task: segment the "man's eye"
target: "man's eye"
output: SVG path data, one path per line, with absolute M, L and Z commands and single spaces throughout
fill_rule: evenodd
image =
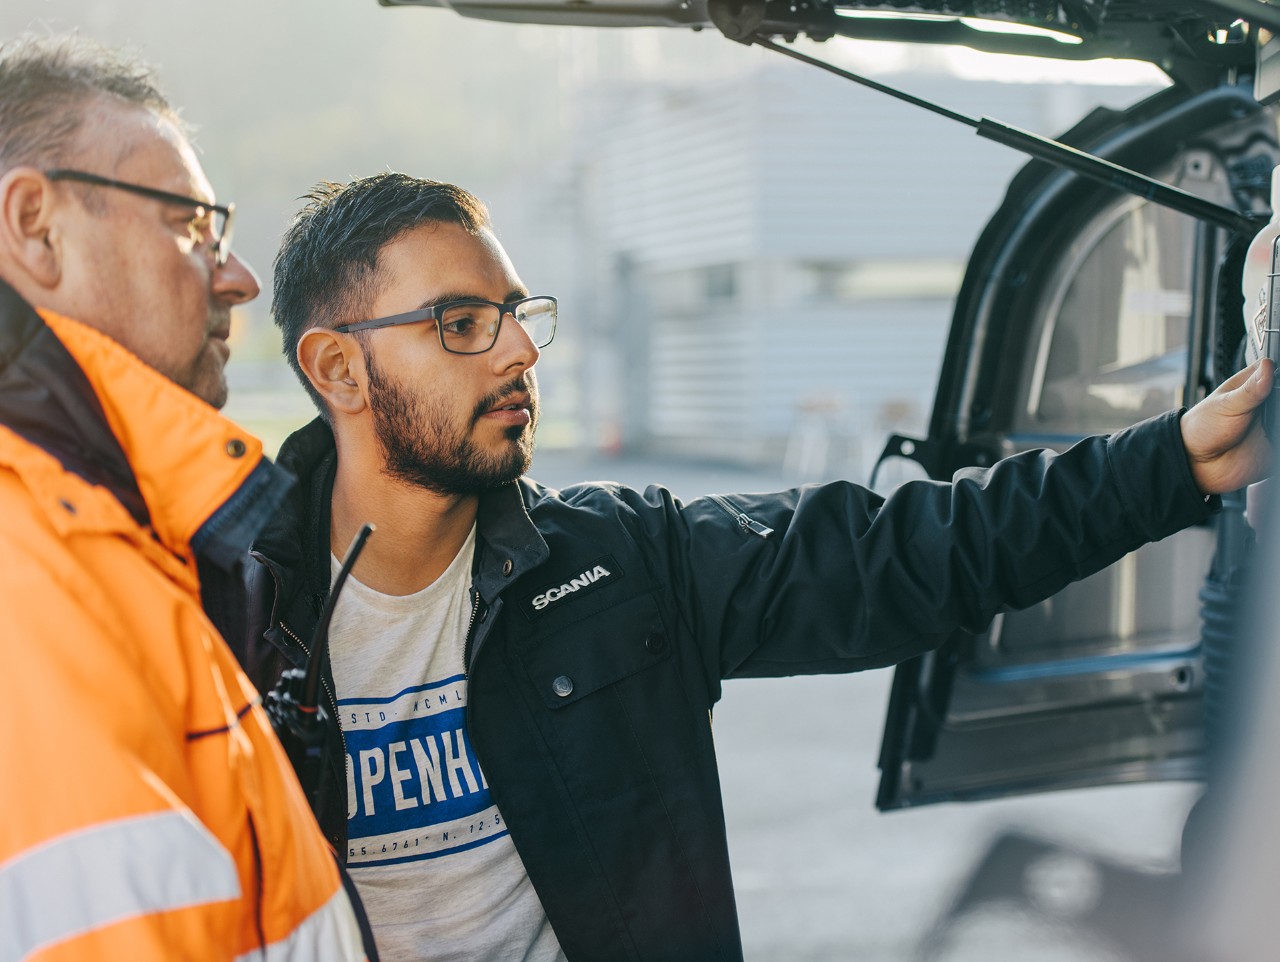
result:
M 473 333 L 478 322 L 475 316 L 450 314 L 446 319 L 441 322 L 441 328 L 446 335 L 462 337 Z

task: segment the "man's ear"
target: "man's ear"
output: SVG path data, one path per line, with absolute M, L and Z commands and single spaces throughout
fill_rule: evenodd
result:
M 352 415 L 360 413 L 367 405 L 364 389 L 366 378 L 363 355 L 354 337 L 337 333 L 329 329 L 316 327 L 305 331 L 298 343 L 297 356 L 301 369 L 332 411 Z
M 50 290 L 58 285 L 62 274 L 60 233 L 55 216 L 59 203 L 66 203 L 57 193 L 51 181 L 37 168 L 21 165 L 5 173 L 0 179 L 0 264 L 5 265 L 5 275 L 26 298 L 42 301 L 34 295 L 36 289 Z

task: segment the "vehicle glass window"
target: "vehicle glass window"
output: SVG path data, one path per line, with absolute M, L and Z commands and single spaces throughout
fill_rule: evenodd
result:
M 1100 213 L 1079 235 L 1046 288 L 1044 325 L 1034 347 L 1028 389 L 1013 428 L 1018 431 L 1078 435 L 1109 432 L 1181 405 L 1185 375 L 1194 221 L 1185 216 L 1135 199 L 1124 199 Z

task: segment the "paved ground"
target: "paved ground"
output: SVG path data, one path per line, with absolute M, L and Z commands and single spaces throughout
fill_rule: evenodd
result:
M 911 959 L 914 948 L 992 837 L 1003 829 L 1018 828 L 1145 868 L 1171 867 L 1175 860 L 1182 822 L 1196 792 L 1188 785 L 1153 785 L 1071 792 L 997 802 L 940 806 L 882 815 L 874 809 L 879 744 L 891 671 L 846 676 L 730 682 L 716 711 L 715 729 L 742 927 L 749 962 L 889 962 Z M 683 498 L 713 491 L 769 490 L 782 485 L 781 474 L 638 459 L 606 460 L 550 451 L 537 454 L 532 476 L 555 487 L 586 479 L 609 479 L 640 486 L 660 480 Z M 1025 939 L 989 937 L 966 953 L 960 945 L 945 954 L 945 961 L 1032 962 L 1086 958 L 1052 942 L 1033 952 Z

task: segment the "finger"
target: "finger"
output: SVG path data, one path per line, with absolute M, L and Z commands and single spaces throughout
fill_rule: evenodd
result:
M 1214 397 L 1223 414 L 1230 415 L 1246 414 L 1252 411 L 1267 399 L 1272 389 L 1275 372 L 1274 362 L 1267 358 L 1261 358 L 1249 366 L 1235 373 L 1218 387 L 1210 397 Z

